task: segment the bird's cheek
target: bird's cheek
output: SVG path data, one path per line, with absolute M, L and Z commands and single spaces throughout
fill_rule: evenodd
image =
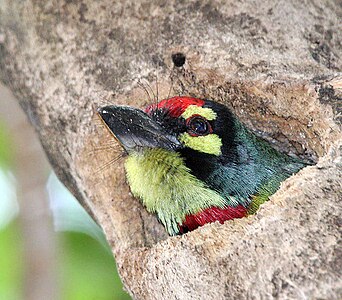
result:
M 221 152 L 222 142 L 221 138 L 217 135 L 215 134 L 211 134 L 204 136 L 199 136 L 195 137 L 188 134 L 188 133 L 184 133 L 179 136 L 179 141 L 181 141 L 184 145 L 184 146 L 203 153 L 212 154 L 218 156 L 222 154 Z

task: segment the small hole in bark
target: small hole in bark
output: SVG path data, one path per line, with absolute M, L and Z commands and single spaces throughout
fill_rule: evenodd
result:
M 176 67 L 180 67 L 184 65 L 185 63 L 186 58 L 184 54 L 179 52 L 177 53 L 173 53 L 171 57 L 173 62 Z

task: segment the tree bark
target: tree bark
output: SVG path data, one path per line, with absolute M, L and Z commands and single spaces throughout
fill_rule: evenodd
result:
M 51 163 L 59 177 L 103 228 L 114 253 L 125 287 L 135 299 L 257 299 L 273 298 L 290 299 L 337 299 L 341 297 L 341 248 L 339 227 L 341 223 L 341 144 L 342 45 L 341 24 L 342 10 L 340 1 L 244 1 L 138 1 L 41 1 L 1 0 L 0 5 L 0 79 L 12 89 L 34 126 Z M 220 224 L 210 224 L 183 236 L 169 237 L 154 216 L 147 213 L 138 200 L 131 197 L 125 178 L 121 160 L 105 164 L 120 154 L 120 150 L 96 116 L 93 108 L 109 104 L 123 104 L 142 107 L 151 102 L 139 84 L 140 79 L 152 95 L 152 91 L 161 99 L 171 95 L 180 94 L 212 99 L 226 104 L 250 128 L 280 150 L 318 163 L 304 169 L 284 182 L 280 190 L 253 216 Z M 174 65 L 171 55 L 178 52 L 185 54 L 185 64 L 179 68 Z

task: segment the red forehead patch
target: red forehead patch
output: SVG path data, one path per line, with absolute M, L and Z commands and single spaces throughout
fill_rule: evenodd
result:
M 160 109 L 166 109 L 171 116 L 174 117 L 179 117 L 186 109 L 189 105 L 193 105 L 202 106 L 205 104 L 205 101 L 197 98 L 188 97 L 184 96 L 176 96 L 171 98 L 160 101 L 158 104 L 153 104 L 148 106 L 145 110 L 146 113 L 150 114 L 152 111 Z

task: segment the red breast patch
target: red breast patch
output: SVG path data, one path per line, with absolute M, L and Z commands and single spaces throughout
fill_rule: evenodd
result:
M 180 226 L 180 233 L 185 233 L 183 232 L 191 231 L 205 224 L 214 222 L 218 221 L 222 224 L 227 220 L 238 218 L 247 217 L 247 210 L 243 205 L 239 205 L 236 207 L 228 207 L 223 209 L 215 207 L 209 208 L 198 213 L 194 215 L 187 215 L 185 221 Z

